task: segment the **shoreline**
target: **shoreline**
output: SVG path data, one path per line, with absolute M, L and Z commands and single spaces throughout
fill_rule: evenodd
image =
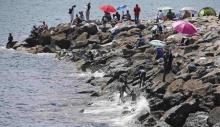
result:
M 183 127 L 198 126 L 202 121 L 202 126 L 219 124 L 212 117 L 220 114 L 215 112 L 220 110 L 219 103 L 220 88 L 218 75 L 220 72 L 218 60 L 220 41 L 220 24 L 217 18 L 211 16 L 202 18 L 198 17 L 185 19 L 192 23 L 202 31 L 190 38 L 190 44 L 185 46 L 178 46 L 176 43 L 180 37 L 167 38 L 174 34 L 171 29 L 168 29 L 171 25 L 173 21 L 168 21 L 161 23 L 166 26 L 161 40 L 165 41 L 172 49 L 174 56 L 174 66 L 177 62 L 181 63 L 179 74 L 169 73 L 166 78 L 166 82 L 162 82 L 163 64 L 155 62 L 154 57 L 154 53 L 155 47 L 147 43 L 143 46 L 136 49 L 130 48 L 130 45 L 134 46 L 138 40 L 140 34 L 147 38 L 151 36 L 151 30 L 156 23 L 151 20 L 143 22 L 139 25 L 128 23 L 122 24 L 118 32 L 113 34 L 107 31 L 113 28 L 109 23 L 105 29 L 101 24 L 95 23 L 83 24 L 78 27 L 71 28 L 69 24 L 63 23 L 55 27 L 49 28 L 49 31 L 42 32 L 40 36 L 36 38 L 31 36 L 26 39 L 26 43 L 16 43 L 9 47 L 19 51 L 26 51 L 30 53 L 56 53 L 57 59 L 68 59 L 75 63 L 77 67 L 83 71 L 90 71 L 93 73 L 100 70 L 104 75 L 98 78 L 92 77 L 86 82 L 101 89 L 91 93 L 91 97 L 98 97 L 111 92 L 117 92 L 119 87 L 122 83 L 118 81 L 119 77 L 124 74 L 128 74 L 128 82 L 136 78 L 134 74 L 141 65 L 146 71 L 146 82 L 144 87 L 138 89 L 139 79 L 135 80 L 133 84 L 129 84 L 130 88 L 136 91 L 136 95 L 142 95 L 148 100 L 151 112 L 146 111 L 137 116 L 136 120 L 146 126 L 172 126 L 176 127 L 185 125 Z M 195 60 L 196 71 L 189 73 L 187 71 L 187 66 L 191 59 Z M 89 50 L 94 54 L 94 60 L 87 60 Z M 201 117 L 204 119 L 199 119 Z

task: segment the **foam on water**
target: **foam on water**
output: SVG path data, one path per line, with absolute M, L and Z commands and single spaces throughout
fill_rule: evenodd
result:
M 105 74 L 106 73 L 97 71 L 94 73 L 90 72 L 82 73 L 79 74 L 79 77 L 101 77 L 99 78 L 104 77 Z
M 104 122 L 106 123 L 110 123 L 111 126 L 129 127 L 136 126 L 140 126 L 136 124 L 136 122 L 138 117 L 143 114 L 149 113 L 150 111 L 149 105 L 145 97 L 141 96 L 137 99 L 136 103 L 132 102 L 133 101 L 128 101 L 122 104 L 120 101 L 118 92 L 117 94 L 116 92 L 113 97 L 112 101 L 107 100 L 105 101 L 95 101 L 91 106 L 91 107 L 86 108 L 84 112 L 86 114 L 91 114 L 96 116 L 95 119 L 90 119 L 92 120 L 96 120 L 96 122 L 100 123 Z M 121 113 L 125 110 L 129 112 L 131 112 L 125 115 L 124 115 Z M 101 118 L 97 119 L 97 117 L 98 116 Z

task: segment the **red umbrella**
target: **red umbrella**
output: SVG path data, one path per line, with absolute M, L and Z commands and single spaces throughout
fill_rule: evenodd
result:
M 101 7 L 100 5 L 100 9 L 105 12 L 110 12 L 108 13 L 112 12 L 116 12 L 116 9 L 111 5 L 102 5 Z

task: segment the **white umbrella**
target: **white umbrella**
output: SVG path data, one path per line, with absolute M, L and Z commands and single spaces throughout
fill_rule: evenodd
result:
M 148 43 L 154 46 L 163 47 L 167 46 L 166 45 L 166 43 L 162 41 L 158 40 L 153 40 L 149 42 Z
M 183 11 L 195 11 L 195 9 L 191 7 L 184 7 L 180 10 Z
M 174 8 L 166 6 L 167 7 L 159 7 L 158 10 L 173 10 Z

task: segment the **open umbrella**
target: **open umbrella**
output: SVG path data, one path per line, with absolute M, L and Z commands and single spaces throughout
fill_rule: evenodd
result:
M 100 7 L 100 8 L 102 11 L 110 13 L 111 12 L 116 12 L 116 9 L 111 5 L 103 5 L 101 6 Z
M 153 40 L 149 42 L 147 42 L 151 45 L 161 47 L 165 47 L 166 45 L 166 43 L 162 41 L 158 40 Z
M 195 11 L 195 9 L 191 7 L 184 7 L 180 10 L 183 11 Z
M 126 5 L 121 5 L 116 9 L 118 10 L 122 10 L 126 8 L 128 6 Z
M 201 16 L 199 17 L 204 16 L 216 16 L 216 12 L 213 8 L 209 7 L 206 7 L 202 9 L 198 12 L 198 16 Z
M 177 32 L 188 35 L 192 35 L 196 33 L 197 32 L 197 28 L 192 24 L 191 23 L 186 21 L 180 21 L 182 20 L 175 22 L 172 24 L 172 26 L 176 32 Z
M 175 8 L 170 7 L 166 6 L 168 7 L 159 7 L 158 10 L 165 10 L 163 11 L 168 10 L 173 10 Z

